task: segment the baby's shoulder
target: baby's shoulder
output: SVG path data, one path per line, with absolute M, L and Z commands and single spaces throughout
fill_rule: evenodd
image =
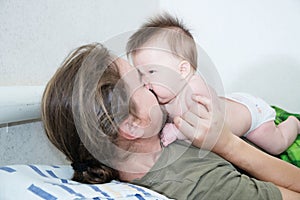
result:
M 201 90 L 201 88 L 207 87 L 207 84 L 206 83 L 201 76 L 197 75 L 193 75 L 190 79 L 189 81 L 189 85 L 191 89 L 193 92 L 197 92 L 197 91 Z

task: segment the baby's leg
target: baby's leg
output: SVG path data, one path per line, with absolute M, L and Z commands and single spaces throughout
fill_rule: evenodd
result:
M 177 139 L 181 140 L 185 140 L 187 139 L 177 128 L 173 123 L 166 123 L 162 131 L 161 140 L 164 146 L 167 146 L 173 142 Z
M 247 135 L 247 139 L 254 143 L 268 152 L 274 155 L 277 155 L 281 153 L 285 150 L 293 143 L 297 136 L 297 135 L 300 131 L 300 123 L 296 117 L 290 116 L 289 118 L 277 126 L 275 124 L 273 121 L 267 122 L 263 124 L 256 129 L 251 132 Z

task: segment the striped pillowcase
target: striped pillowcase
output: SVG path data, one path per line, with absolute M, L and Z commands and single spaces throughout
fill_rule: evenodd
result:
M 52 166 L 48 165 L 12 165 L 10 166 L 0 167 L 0 199 L 12 200 L 19 199 L 28 199 L 32 200 L 36 199 L 43 200 L 57 200 L 61 199 L 65 200 L 74 199 L 79 200 L 83 199 L 100 200 L 104 199 L 109 200 L 119 199 L 126 200 L 163 200 L 168 198 L 149 189 L 139 186 L 127 183 L 116 181 L 104 184 L 84 184 L 73 181 L 71 179 L 73 172 L 72 168 L 67 165 Z

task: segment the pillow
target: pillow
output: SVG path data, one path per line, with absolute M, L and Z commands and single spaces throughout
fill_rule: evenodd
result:
M 142 200 L 163 200 L 168 198 L 149 189 L 128 183 L 114 181 L 104 184 L 83 184 L 71 180 L 73 173 L 71 166 L 65 165 L 54 166 L 46 165 L 11 165 L 9 166 L 0 167 L 0 199 L 10 200 L 21 199 L 28 199 L 32 200 L 37 199 L 52 200 L 61 199 L 65 200 L 74 199 L 79 200 L 84 199 L 103 200 L 101 199 L 110 200 L 116 199 L 129 200 L 135 200 L 133 199 Z

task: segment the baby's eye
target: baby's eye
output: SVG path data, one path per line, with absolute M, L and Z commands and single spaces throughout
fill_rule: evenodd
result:
M 157 71 L 155 70 L 149 70 L 148 72 L 151 74 L 155 73 Z

